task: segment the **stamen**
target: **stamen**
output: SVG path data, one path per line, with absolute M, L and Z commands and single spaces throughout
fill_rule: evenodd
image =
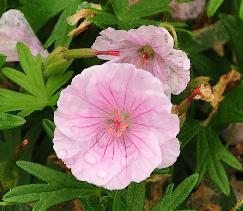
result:
M 113 136 L 118 138 L 118 137 L 122 136 L 124 132 L 128 129 L 129 125 L 129 115 L 126 113 L 118 111 L 120 110 L 115 110 L 108 118 L 106 122 L 107 124 L 107 131 Z
M 146 45 L 146 46 L 143 47 L 138 50 L 138 53 L 141 54 L 143 62 L 149 61 L 148 60 L 153 58 L 154 56 L 154 52 L 152 48 L 152 47 Z

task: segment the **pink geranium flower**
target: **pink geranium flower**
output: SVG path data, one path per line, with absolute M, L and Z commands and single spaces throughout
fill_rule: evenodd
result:
M 172 94 L 179 94 L 185 89 L 190 79 L 190 62 L 187 56 L 183 51 L 174 49 L 173 47 L 174 43 L 173 38 L 166 29 L 154 26 L 141 26 L 140 28 L 127 31 L 123 30 L 116 30 L 112 28 L 108 28 L 105 30 L 101 31 L 100 35 L 96 40 L 92 47 L 93 49 L 102 51 L 112 50 L 116 50 L 120 52 L 120 56 L 100 55 L 98 57 L 105 60 L 112 60 L 109 62 L 128 63 L 134 64 L 137 68 L 141 68 L 151 72 L 155 76 L 161 80 L 165 91 L 167 95 Z
M 45 57 L 48 53 L 44 50 L 42 45 L 34 33 L 29 24 L 22 13 L 18 10 L 11 9 L 6 12 L 1 16 L 0 21 L 0 54 L 3 54 L 7 56 L 7 61 L 18 61 L 18 56 L 16 50 L 16 46 L 17 42 L 24 42 L 30 49 L 33 55 L 38 55 L 36 54 L 40 53 Z
M 63 90 L 58 101 L 58 108 L 54 115 L 54 119 L 56 126 L 54 137 L 54 148 L 58 157 L 70 168 L 73 174 L 77 179 L 85 181 L 110 189 L 121 189 L 126 187 L 133 181 L 140 182 L 150 176 L 151 172 L 157 167 L 162 168 L 172 165 L 176 160 L 180 152 L 179 147 L 179 142 L 176 136 L 179 131 L 179 121 L 177 116 L 171 113 L 171 109 L 172 105 L 169 99 L 164 93 L 160 82 L 157 78 L 152 76 L 149 72 L 141 69 L 136 69 L 135 65 L 127 64 L 116 64 L 106 63 L 105 65 L 93 66 L 85 70 L 74 78 L 70 86 Z
M 206 1 L 204 0 L 194 0 L 190 2 L 178 3 L 177 4 L 176 0 L 173 0 L 170 4 L 173 10 L 172 13 L 172 17 L 179 20 L 188 20 L 197 18 L 203 11 L 205 7 L 206 3 Z

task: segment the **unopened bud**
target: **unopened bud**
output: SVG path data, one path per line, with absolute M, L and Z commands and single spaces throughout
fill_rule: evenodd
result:
M 71 59 L 66 59 L 65 54 L 68 50 L 67 48 L 63 47 L 58 47 L 48 55 L 44 64 L 45 68 L 45 72 L 44 73 L 47 77 L 51 75 L 61 74 L 65 72 L 69 67 L 71 64 L 73 60 Z

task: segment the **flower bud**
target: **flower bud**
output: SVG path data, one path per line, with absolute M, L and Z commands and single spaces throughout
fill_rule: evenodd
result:
M 61 74 L 65 72 L 71 64 L 73 60 L 74 59 L 66 59 L 65 54 L 65 52 L 69 51 L 67 48 L 63 47 L 57 47 L 46 59 L 45 64 L 44 62 L 45 69 L 45 73 L 44 71 L 45 76 L 55 75 L 57 74 Z

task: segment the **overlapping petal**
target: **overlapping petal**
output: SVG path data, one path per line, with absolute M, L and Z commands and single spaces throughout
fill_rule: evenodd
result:
M 125 63 L 107 63 L 105 64 L 91 67 L 83 71 L 80 75 L 76 76 L 68 87 L 62 91 L 58 103 L 58 107 L 54 118 L 56 126 L 54 141 L 54 148 L 57 154 L 72 171 L 77 179 L 86 181 L 110 189 L 122 189 L 129 185 L 132 181 L 139 182 L 147 178 L 155 168 L 160 165 L 164 166 L 171 165 L 175 162 L 179 154 L 178 146 L 173 152 L 173 147 L 167 146 L 171 144 L 179 146 L 179 141 L 175 138 L 179 131 L 179 121 L 177 116 L 171 113 L 171 109 L 172 105 L 169 98 L 165 94 L 160 81 L 146 70 L 138 69 L 133 65 Z
M 183 51 L 174 49 L 174 40 L 167 30 L 161 27 L 151 26 L 142 26 L 137 29 L 132 29 L 127 31 L 123 30 L 117 30 L 110 28 L 108 28 L 102 31 L 92 46 L 93 49 L 100 51 L 111 51 L 115 50 L 120 52 L 119 56 L 105 55 L 98 55 L 99 59 L 110 60 L 109 63 L 129 63 L 133 64 L 138 68 L 144 69 L 150 72 L 161 80 L 166 94 L 168 95 L 181 93 L 186 87 L 190 79 L 190 61 L 187 56 Z

